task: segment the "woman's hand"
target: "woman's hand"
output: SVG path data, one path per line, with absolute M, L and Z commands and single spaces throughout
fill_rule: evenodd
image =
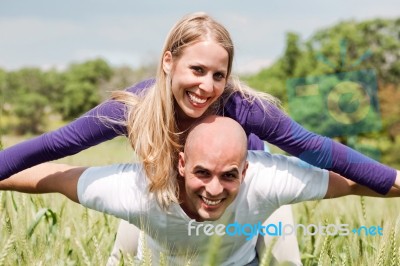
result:
M 400 189 L 400 171 L 398 170 L 397 169 L 397 173 L 394 185 L 393 186 L 399 189 Z

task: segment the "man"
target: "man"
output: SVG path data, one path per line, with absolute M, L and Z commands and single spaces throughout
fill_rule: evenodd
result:
M 138 226 L 146 234 L 139 244 L 138 258 L 143 258 L 141 244 L 152 251 L 152 261 L 158 262 L 158 257 L 162 252 L 172 265 L 180 265 L 190 260 L 192 266 L 196 264 L 202 265 L 209 254 L 209 242 L 216 251 L 215 265 L 248 265 L 257 263 L 255 231 L 243 225 L 259 225 L 281 205 L 308 200 L 337 197 L 347 195 L 379 195 L 336 174 L 312 167 L 295 158 L 261 152 L 247 152 L 245 133 L 239 124 L 229 118 L 210 116 L 194 127 L 188 136 L 184 151 L 180 153 L 178 166 L 179 204 L 172 204 L 167 211 L 161 209 L 147 189 L 147 182 L 140 164 L 130 164 L 88 168 L 51 164 L 42 165 L 29 169 L 1 182 L 0 189 L 15 188 L 23 192 L 58 192 L 89 208 L 114 215 Z M 398 189 L 392 189 L 388 196 L 400 195 Z

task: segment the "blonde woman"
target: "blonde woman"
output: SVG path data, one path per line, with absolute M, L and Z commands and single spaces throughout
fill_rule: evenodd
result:
M 257 93 L 242 84 L 231 76 L 234 47 L 228 31 L 222 25 L 206 14 L 202 13 L 194 13 L 184 17 L 173 27 L 167 37 L 159 63 L 156 78 L 141 83 L 127 91 L 114 93 L 113 99 L 104 103 L 65 127 L 9 148 L 0 153 L 0 179 L 6 178 L 17 172 L 37 164 L 77 153 L 87 148 L 122 134 L 127 136 L 143 164 L 146 174 L 149 179 L 149 190 L 155 194 L 159 204 L 165 209 L 173 202 L 177 202 L 176 166 L 178 153 L 182 146 L 186 132 L 196 121 L 208 114 L 216 114 L 230 117 L 239 122 L 249 136 L 249 148 L 262 149 L 264 140 L 269 142 L 315 166 L 331 170 L 369 187 L 382 194 L 387 193 L 396 180 L 396 170 L 372 160 L 355 151 L 328 138 L 320 136 L 306 130 L 287 116 L 276 106 L 274 98 L 270 95 Z

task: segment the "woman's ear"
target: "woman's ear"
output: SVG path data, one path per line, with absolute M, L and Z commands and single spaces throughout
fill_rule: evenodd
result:
M 173 60 L 172 53 L 170 51 L 166 51 L 163 57 L 163 69 L 166 74 L 170 74 L 173 64 Z

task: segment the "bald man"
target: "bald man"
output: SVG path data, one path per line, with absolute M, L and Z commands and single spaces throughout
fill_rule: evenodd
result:
M 214 236 L 219 237 L 213 249 L 217 251 L 216 265 L 258 265 L 258 260 L 255 248 L 258 233 L 272 233 L 265 228 L 258 232 L 263 221 L 281 205 L 316 199 L 329 198 L 353 194 L 360 195 L 379 196 L 374 192 L 332 173 L 311 166 L 294 158 L 257 151 L 247 151 L 245 134 L 241 126 L 231 119 L 222 117 L 210 116 L 194 127 L 188 136 L 184 151 L 180 153 L 178 166 L 179 204 L 172 204 L 167 211 L 163 210 L 148 191 L 148 182 L 139 163 L 87 168 L 53 164 L 45 164 L 29 169 L 1 182 L 0 189 L 16 188 L 22 192 L 35 193 L 60 192 L 72 200 L 89 208 L 104 212 L 126 220 L 142 229 L 145 234 L 144 239 L 139 246 L 144 244 L 152 253 L 152 261 L 158 261 L 159 253 L 163 252 L 171 265 L 181 265 L 190 260 L 192 265 L 203 265 L 209 254 L 209 243 Z M 400 196 L 399 190 L 393 189 L 387 196 Z M 138 248 L 138 259 L 143 259 L 142 248 Z

